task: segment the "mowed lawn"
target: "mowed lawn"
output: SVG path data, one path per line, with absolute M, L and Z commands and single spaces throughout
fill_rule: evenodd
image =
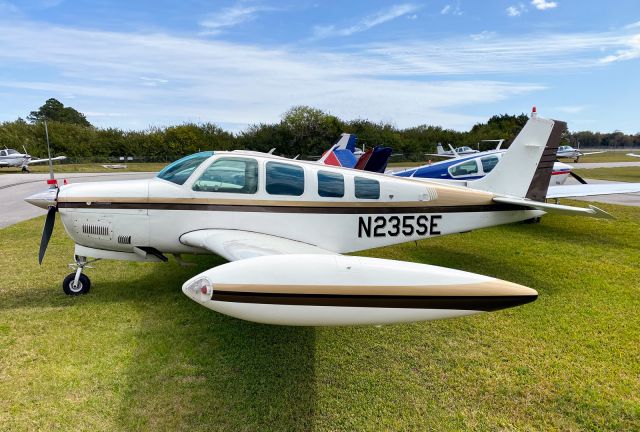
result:
M 459 319 L 378 327 L 302 328 L 260 325 L 229 318 L 199 306 L 181 293 L 181 284 L 192 275 L 224 261 L 214 257 L 191 258 L 196 267 L 181 267 L 173 260 L 165 264 L 100 262 L 88 273 L 94 283 L 91 294 L 71 299 L 59 288 L 74 250 L 58 221 L 43 267 L 37 266 L 37 253 L 43 217 L 0 230 L 0 430 L 230 430 L 234 431 L 295 430 L 640 430 L 640 208 L 600 205 L 618 218 L 614 221 L 546 215 L 540 224 L 517 224 L 369 251 L 363 255 L 435 264 L 485 274 L 530 286 L 541 293 L 536 302 L 516 308 Z
M 627 167 L 605 168 L 579 169 L 573 171 L 584 178 L 593 179 L 598 179 L 623 182 L 640 182 L 640 166 L 636 167 Z

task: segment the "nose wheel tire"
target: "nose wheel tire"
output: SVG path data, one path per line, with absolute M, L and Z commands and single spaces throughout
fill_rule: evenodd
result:
M 75 272 L 66 276 L 63 282 L 62 287 L 65 294 L 70 295 L 79 295 L 88 293 L 90 289 L 91 283 L 89 278 L 84 274 L 80 274 L 77 285 L 74 288 L 74 282 L 76 274 Z

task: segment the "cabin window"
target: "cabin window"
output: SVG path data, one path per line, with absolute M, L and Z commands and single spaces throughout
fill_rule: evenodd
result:
M 478 173 L 478 166 L 476 160 L 472 159 L 453 166 L 449 168 L 449 173 L 454 177 L 473 175 Z
M 183 185 L 197 167 L 214 154 L 211 152 L 201 152 L 190 155 L 176 161 L 166 167 L 157 174 L 157 178 L 172 182 L 179 185 Z
M 285 163 L 273 162 L 266 163 L 266 190 L 268 194 L 275 195 L 300 196 L 304 191 L 304 169 L 299 166 Z
M 4 150 L 0 150 L 0 156 L 6 156 L 6 151 Z
M 379 199 L 380 195 L 380 185 L 379 181 L 362 177 L 355 177 L 355 194 L 356 198 L 363 199 Z
M 498 156 L 493 155 L 491 156 L 482 157 L 481 160 L 483 170 L 486 174 L 493 170 L 493 168 L 498 164 L 499 160 Z
M 193 190 L 196 191 L 230 193 L 249 194 L 253 194 L 257 192 L 258 178 L 258 164 L 256 160 L 245 158 L 230 157 L 217 159 L 206 169 L 202 175 L 193 185 Z
M 344 178 L 342 174 L 325 171 L 318 171 L 317 175 L 318 185 L 318 194 L 322 197 L 337 197 L 339 198 L 344 196 Z

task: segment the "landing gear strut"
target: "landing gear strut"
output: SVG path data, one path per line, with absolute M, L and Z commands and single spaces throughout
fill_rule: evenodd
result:
M 75 264 L 69 264 L 69 268 L 75 268 L 75 271 L 66 276 L 63 282 L 62 287 L 65 294 L 70 295 L 79 295 L 88 293 L 90 289 L 91 285 L 90 279 L 86 275 L 82 273 L 85 268 L 94 268 L 88 265 L 91 262 L 99 261 L 97 259 L 89 261 L 84 257 L 75 255 Z
M 27 166 L 25 165 L 21 167 L 23 168 L 21 169 L 22 173 L 28 173 L 30 172 Z

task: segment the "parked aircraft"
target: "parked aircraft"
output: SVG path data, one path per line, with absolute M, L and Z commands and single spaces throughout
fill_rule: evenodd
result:
M 392 149 L 388 147 L 376 146 L 366 151 L 360 149 L 356 147 L 356 135 L 343 132 L 337 142 L 327 151 L 321 157 L 318 162 L 327 165 L 357 169 L 367 171 L 383 173 L 386 169 L 388 160 L 391 155 Z
M 395 176 L 403 177 L 458 181 L 462 180 L 466 181 L 482 178 L 496 167 L 504 154 L 508 150 L 500 149 L 494 149 L 463 157 L 458 157 L 451 159 L 423 165 L 418 167 L 414 167 L 389 173 Z M 555 161 L 551 173 L 550 185 L 554 185 L 563 184 L 570 175 L 577 176 L 572 172 L 572 168 L 570 165 Z
M 564 146 L 559 146 L 557 154 L 557 158 L 567 158 L 574 159 L 574 162 L 578 162 L 580 157 L 593 154 L 605 153 L 606 151 L 587 152 L 587 153 L 582 152 L 576 149 L 569 145 L 562 145 Z
M 627 156 L 635 157 L 639 157 L 640 159 L 640 155 L 639 154 L 629 153 L 628 152 Z
M 580 208 L 543 202 L 556 152 L 565 123 L 534 117 L 529 120 L 494 171 L 466 188 L 278 157 L 262 153 L 244 151 L 196 153 L 168 166 L 153 179 L 64 185 L 25 199 L 48 210 L 39 253 L 42 262 L 58 211 L 66 231 L 75 242 L 75 271 L 64 278 L 63 289 L 69 295 L 88 293 L 91 281 L 83 272 L 90 258 L 144 261 L 167 261 L 166 254 L 212 253 L 233 261 L 206 271 L 186 281 L 182 288 L 186 295 L 207 308 L 239 318 L 265 323 L 291 325 L 341 325 L 403 322 L 455 317 L 525 304 L 538 298 L 536 290 L 495 278 L 436 266 L 345 255 L 341 254 L 535 218 L 549 212 L 604 218 L 612 217 L 596 207 Z
M 449 151 L 445 151 L 441 143 L 437 143 L 437 154 L 433 154 L 433 156 L 450 157 L 458 157 L 476 153 L 479 153 L 479 150 L 475 150 L 470 147 L 466 146 L 459 147 L 454 149 L 450 144 L 448 145 L 450 149 Z
M 49 159 L 33 159 L 29 154 L 28 155 L 25 148 L 25 153 L 21 153 L 14 149 L 4 148 L 6 149 L 0 149 L 0 168 L 11 167 L 17 167 L 21 168 L 22 172 L 29 172 L 28 167 L 30 164 L 34 164 L 48 162 Z M 66 159 L 66 156 L 59 156 L 51 159 L 53 161 Z

